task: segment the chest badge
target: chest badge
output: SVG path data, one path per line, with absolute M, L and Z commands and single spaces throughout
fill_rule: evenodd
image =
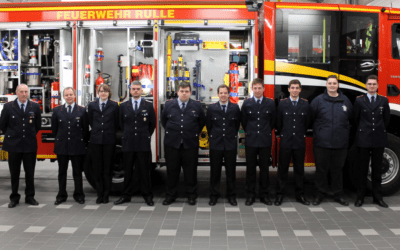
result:
M 195 110 L 190 111 L 193 113 L 195 113 Z
M 146 121 L 146 117 L 145 118 L 144 116 L 143 121 Z
M 347 106 L 345 105 L 342 106 L 343 110 L 343 111 L 347 112 Z
M 30 119 L 29 123 L 32 123 L 32 119 Z

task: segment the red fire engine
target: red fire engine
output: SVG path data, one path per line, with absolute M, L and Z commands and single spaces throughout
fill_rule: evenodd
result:
M 166 0 L 132 0 L 115 2 L 59 2 L 0 4 L 0 11 L 0 70 L 0 98 L 8 100 L 18 84 L 25 83 L 29 85 L 31 98 L 40 101 L 43 108 L 43 124 L 38 136 L 39 145 L 38 159 L 57 159 L 53 152 L 54 138 L 50 129 L 50 116 L 55 105 L 63 102 L 59 91 L 70 86 L 78 90 L 77 104 L 86 105 L 95 98 L 96 76 L 107 75 L 103 81 L 110 85 L 116 101 L 123 102 L 129 98 L 128 87 L 133 78 L 140 80 L 145 90 L 143 98 L 153 102 L 158 119 L 166 100 L 175 97 L 178 84 L 183 81 L 190 82 L 194 88 L 192 98 L 199 100 L 205 108 L 217 98 L 216 87 L 225 82 L 232 90 L 231 99 L 241 105 L 244 99 L 252 94 L 250 83 L 255 77 L 263 78 L 266 87 L 265 96 L 274 99 L 278 105 L 279 100 L 288 96 L 287 85 L 290 80 L 299 79 L 303 86 L 302 97 L 311 101 L 324 90 L 326 76 L 334 74 L 338 75 L 341 90 L 353 101 L 359 95 L 366 92 L 365 79 L 369 74 L 377 74 L 379 78 L 379 94 L 389 97 L 392 117 L 389 129 L 389 146 L 385 149 L 383 168 L 383 189 L 385 194 L 393 193 L 400 188 L 400 147 L 399 130 L 396 125 L 400 118 L 400 76 L 397 72 L 400 65 L 400 9 L 348 5 L 273 3 L 258 1 L 226 0 Z M 165 162 L 163 146 L 163 129 L 159 123 L 152 139 L 152 163 L 162 166 Z M 205 129 L 199 138 L 200 151 L 199 164 L 209 164 L 207 134 Z M 114 184 L 121 183 L 123 176 L 121 158 L 117 149 L 114 172 Z M 244 132 L 239 130 L 238 164 L 245 164 Z M 306 166 L 314 166 L 312 148 L 312 130 L 307 136 Z M 88 180 L 92 183 L 90 160 L 87 158 L 85 173 Z M 274 142 L 272 155 L 276 164 L 278 137 Z M 349 166 L 355 163 L 352 146 L 349 150 Z

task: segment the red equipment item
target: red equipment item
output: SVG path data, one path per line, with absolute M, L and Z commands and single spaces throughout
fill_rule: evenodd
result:
M 59 102 L 59 89 L 60 86 L 58 81 L 56 79 L 55 81 L 51 83 L 51 108 L 52 110 L 56 107 L 60 105 Z
M 153 72 L 153 66 L 149 64 L 141 64 L 139 67 L 138 74 L 139 72 L 139 81 L 145 79 L 147 79 L 151 81 L 151 84 L 153 84 L 153 78 L 152 80 Z M 153 87 L 151 90 L 151 96 L 153 96 Z
M 95 97 L 97 97 L 98 88 L 100 85 L 105 83 L 104 80 L 101 75 L 101 71 L 99 69 L 98 71 L 99 76 L 96 80 L 96 86 L 95 93 Z
M 229 78 L 230 96 L 230 102 L 237 104 L 239 101 L 238 93 L 239 81 L 239 74 L 238 67 L 237 63 L 231 63 L 230 65 Z
M 132 64 L 132 69 L 131 73 L 132 71 L 131 78 L 131 82 L 135 81 L 133 80 L 138 80 L 139 74 L 139 66 L 133 65 Z

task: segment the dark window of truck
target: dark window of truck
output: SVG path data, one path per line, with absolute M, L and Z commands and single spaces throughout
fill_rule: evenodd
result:
M 392 57 L 395 59 L 400 59 L 400 24 L 393 24 L 392 27 Z

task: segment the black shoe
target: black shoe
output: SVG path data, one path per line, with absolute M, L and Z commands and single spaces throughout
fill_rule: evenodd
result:
M 108 204 L 109 202 L 109 197 L 103 197 L 103 199 L 102 203 L 104 204 Z
M 355 202 L 354 206 L 357 207 L 361 207 L 362 206 L 364 201 L 362 200 L 364 199 L 357 199 Z
M 195 205 L 196 205 L 196 199 L 194 198 L 188 198 L 188 204 L 192 206 Z
M 255 203 L 255 198 L 253 197 L 248 197 L 245 202 L 246 207 L 247 206 L 249 206 L 253 205 L 254 201 Z
M 237 201 L 235 197 L 232 197 L 228 199 L 228 203 L 229 202 L 231 206 L 237 206 Z
M 66 201 L 66 199 L 62 199 L 56 198 L 56 202 L 55 200 L 54 205 L 59 205 L 64 202 Z
M 349 204 L 349 203 L 344 197 L 340 196 L 336 197 L 335 196 L 334 201 L 335 201 L 342 205 L 343 206 L 348 206 Z
M 265 198 L 260 198 L 260 202 L 265 204 L 266 205 L 270 206 L 271 204 L 272 206 L 272 201 L 267 197 L 263 197 Z
M 84 198 L 79 198 L 81 199 L 77 199 L 76 202 L 80 204 L 84 204 L 85 202 Z
M 113 203 L 116 205 L 120 205 L 121 204 L 130 202 L 132 200 L 122 197 Z
M 96 200 L 96 204 L 101 204 L 103 202 L 103 198 L 102 197 L 98 197 Z
M 175 200 L 174 198 L 168 197 L 163 201 L 163 205 L 168 205 L 172 204 Z
M 313 202 L 312 201 L 312 205 L 316 206 L 320 205 L 323 199 L 323 197 L 321 196 L 316 196 Z
M 17 201 L 12 201 L 8 204 L 8 208 L 12 208 L 16 207 L 17 203 L 18 204 L 20 203 Z
M 384 208 L 388 208 L 389 206 L 381 199 L 374 199 L 373 202 L 374 203 Z
M 28 204 L 33 205 L 31 206 L 36 206 L 40 204 L 33 198 L 27 198 L 26 200 L 25 198 L 25 203 Z
M 304 195 L 301 195 L 296 197 L 296 201 L 304 205 L 308 205 L 306 206 L 310 205 L 310 202 L 306 199 Z
M 210 197 L 209 205 L 211 206 L 215 206 L 217 202 L 217 198 L 213 197 L 211 199 Z
M 277 206 L 280 206 L 282 204 L 283 198 L 282 196 L 277 196 L 274 203 L 276 207 Z
M 145 201 L 148 206 L 154 206 L 153 198 L 146 198 Z

